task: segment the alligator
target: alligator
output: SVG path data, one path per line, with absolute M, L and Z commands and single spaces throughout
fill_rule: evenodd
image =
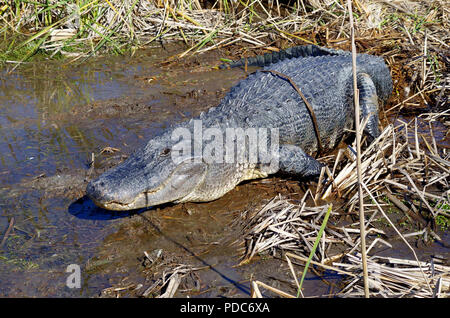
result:
M 277 172 L 300 178 L 318 176 L 323 165 L 313 157 L 320 151 L 329 152 L 336 148 L 343 139 L 348 137 L 354 127 L 354 95 L 352 71 L 352 57 L 350 52 L 310 45 L 294 47 L 279 52 L 231 63 L 230 67 L 249 65 L 260 66 L 264 68 L 250 74 L 231 89 L 218 106 L 212 108 L 193 119 L 179 123 L 169 128 L 130 155 L 127 160 L 101 175 L 87 185 L 86 194 L 97 206 L 111 210 L 128 210 L 152 207 L 166 203 L 205 202 L 220 198 L 244 180 L 264 178 Z M 387 101 L 393 90 L 390 72 L 382 58 L 366 54 L 358 54 L 356 58 L 361 119 L 368 119 L 364 131 L 372 140 L 379 135 L 378 106 Z M 311 112 L 305 104 L 310 104 Z M 255 144 L 258 149 L 255 156 Z

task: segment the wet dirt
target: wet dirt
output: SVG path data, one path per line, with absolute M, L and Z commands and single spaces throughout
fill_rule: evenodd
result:
M 160 63 L 183 50 L 180 46 L 144 50 L 133 57 L 102 58 L 76 66 L 59 62 L 33 64 L 13 74 L 0 73 L 0 295 L 41 297 L 158 296 L 152 292 L 145 294 L 156 281 L 178 265 L 187 265 L 194 269 L 187 279 L 182 281 L 175 296 L 208 297 L 248 297 L 251 279 L 261 280 L 272 286 L 295 294 L 292 276 L 286 263 L 271 255 L 260 255 L 248 264 L 239 266 L 240 224 L 235 222 L 244 211 L 257 208 L 279 193 L 298 199 L 302 197 L 305 187 L 297 182 L 276 177 L 244 183 L 213 203 L 168 205 L 146 211 L 112 212 L 97 208 L 84 194 L 87 182 L 109 168 L 124 160 L 131 152 L 171 124 L 188 119 L 217 104 L 230 88 L 246 75 L 241 69 L 215 70 L 222 56 L 218 51 L 197 56 L 175 63 Z M 331 275 L 320 277 L 311 274 L 307 276 L 304 286 L 306 296 L 330 294 L 342 278 Z M 79 265 L 81 270 L 81 288 L 69 288 L 66 283 L 70 273 L 65 270 L 72 264 Z M 448 255 L 448 246 L 437 245 L 424 247 L 426 251 Z M 267 291 L 266 296 L 275 296 Z
M 123 222 L 118 231 L 108 236 L 101 247 L 95 261 L 100 262 L 107 260 L 108 264 L 102 270 L 123 272 L 124 276 L 116 278 L 112 285 L 116 287 L 103 292 L 102 296 L 147 296 L 146 291 L 162 276 L 178 265 L 188 265 L 192 267 L 193 273 L 191 281 L 184 278 L 176 296 L 207 297 L 248 297 L 250 293 L 250 279 L 259 279 L 284 290 L 292 288 L 292 277 L 286 263 L 267 255 L 260 255 L 254 258 L 250 264 L 238 266 L 242 256 L 238 249 L 244 244 L 241 237 L 242 223 L 237 222 L 245 211 L 259 208 L 279 193 L 300 199 L 304 192 L 299 188 L 298 184 L 281 179 L 275 178 L 269 181 L 254 181 L 239 185 L 225 196 L 213 202 L 205 203 L 190 203 L 167 206 L 143 212 L 131 220 Z M 309 293 L 325 294 L 330 287 L 311 274 L 304 283 Z M 161 253 L 157 262 L 150 255 L 156 251 Z M 157 289 L 151 296 L 158 296 L 162 292 Z M 127 287 L 123 291 L 118 287 Z

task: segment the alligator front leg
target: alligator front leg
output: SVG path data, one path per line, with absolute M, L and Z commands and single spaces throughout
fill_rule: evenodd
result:
M 307 154 L 299 147 L 295 145 L 286 144 L 280 146 L 279 151 L 279 171 L 287 174 L 305 177 L 309 177 L 318 176 L 320 172 L 323 165 L 313 158 Z
M 359 99 L 361 110 L 361 120 L 363 120 L 368 117 L 369 117 L 367 124 L 364 131 L 369 137 L 371 141 L 379 136 L 380 133 L 378 125 L 379 121 L 378 112 L 378 97 L 377 93 L 376 88 L 370 76 L 366 73 L 362 73 L 358 75 L 358 79 Z

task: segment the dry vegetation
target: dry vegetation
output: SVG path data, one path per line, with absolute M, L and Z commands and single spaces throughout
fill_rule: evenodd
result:
M 169 41 L 185 41 L 187 49 L 173 58 L 180 58 L 218 48 L 225 57 L 234 57 L 266 52 L 297 45 L 313 44 L 346 49 L 350 49 L 348 14 L 344 0 L 294 0 L 288 1 L 210 0 L 167 0 L 86 1 L 63 0 L 14 1 L 10 0 L 0 7 L 0 35 L 3 39 L 0 45 L 0 61 L 12 69 L 36 56 L 52 57 L 61 56 L 69 57 L 69 61 L 79 61 L 95 55 L 110 53 L 122 54 Z M 449 65 L 449 1 L 439 0 L 399 0 L 395 1 L 373 0 L 353 0 L 357 51 L 384 56 L 391 68 L 395 84 L 393 103 L 397 105 L 392 110 L 399 111 L 405 108 L 422 110 L 428 107 L 444 110 L 447 102 L 445 87 L 449 85 L 448 69 Z
M 378 139 L 365 149 L 362 155 L 364 199 L 366 226 L 369 280 L 372 296 L 383 297 L 448 297 L 450 293 L 450 267 L 439 263 L 447 260 L 433 259 L 426 261 L 419 261 L 413 246 L 419 240 L 426 244 L 435 240 L 443 242 L 437 233 L 436 220 L 449 218 L 450 188 L 450 164 L 448 151 L 437 148 L 433 133 L 432 123 L 439 118 L 450 116 L 448 110 L 439 114 L 425 114 L 408 122 L 387 126 Z M 243 233 L 243 240 L 239 243 L 243 245 L 243 263 L 247 262 L 256 255 L 268 253 L 275 255 L 280 252 L 289 264 L 295 261 L 303 265 L 308 262 L 308 255 L 312 256 L 312 263 L 316 266 L 314 272 L 330 270 L 343 275 L 345 284 L 334 296 L 345 297 L 363 296 L 363 284 L 361 264 L 359 222 L 339 224 L 337 216 L 353 214 L 358 208 L 358 199 L 355 155 L 347 149 L 323 159 L 333 171 L 324 167 L 322 177 L 328 175 L 328 184 L 323 187 L 319 186 L 314 191 L 308 190 L 301 201 L 297 202 L 280 197 L 275 198 L 258 211 L 246 211 L 242 217 L 246 222 Z M 410 251 L 410 259 L 377 256 L 372 250 L 377 246 L 392 247 L 387 238 L 393 240 L 400 239 Z M 320 205 L 321 199 L 329 199 L 334 196 L 345 203 L 330 214 L 335 216 L 334 225 L 328 224 L 320 235 L 319 228 L 328 205 Z M 253 296 L 261 295 L 259 286 L 285 297 L 295 296 L 258 282 L 253 282 Z M 418 120 L 428 124 L 431 132 L 426 136 L 417 132 Z M 294 285 L 298 285 L 297 275 L 291 264 Z M 392 213 L 394 209 L 401 215 L 400 220 Z M 306 205 L 308 199 L 315 204 Z M 405 227 L 406 222 L 415 226 Z M 317 251 L 312 247 L 316 241 Z M 390 234 L 385 233 L 390 228 Z
M 391 244 L 381 238 L 386 236 L 385 228 L 378 221 L 383 220 L 388 223 L 411 251 L 411 260 L 380 257 L 374 254 L 369 257 L 369 280 L 373 296 L 391 297 L 396 296 L 433 297 L 449 295 L 450 287 L 450 266 L 439 265 L 437 271 L 434 262 L 419 262 L 410 242 L 418 240 L 429 241 L 442 240 L 433 230 L 434 226 L 424 219 L 435 220 L 434 215 L 439 214 L 448 217 L 449 192 L 448 179 L 449 163 L 446 159 L 433 168 L 440 159 L 432 163 L 433 153 L 424 153 L 425 144 L 418 148 L 422 156 L 427 156 L 422 161 L 412 158 L 412 150 L 408 148 L 407 130 L 399 126 L 395 128 L 389 126 L 371 148 L 367 149 L 363 156 L 364 178 L 366 220 L 366 234 L 369 241 L 368 254 L 376 244 L 392 248 Z M 274 255 L 280 251 L 285 252 L 286 259 L 290 258 L 305 263 L 312 249 L 312 245 L 319 237 L 318 252 L 313 253 L 316 267 L 325 270 L 333 270 L 345 276 L 348 284 L 336 295 L 343 296 L 362 296 L 361 255 L 359 251 L 360 237 L 359 222 L 354 222 L 348 225 L 328 225 L 320 239 L 318 233 L 319 225 L 327 206 L 306 206 L 305 201 L 308 195 L 316 202 L 320 189 L 315 194 L 308 192 L 300 203 L 293 203 L 284 198 L 276 198 L 255 213 L 251 211 L 244 217 L 248 219 L 245 229 L 244 262 L 256 255 L 269 251 Z M 332 190 L 340 199 L 345 199 L 347 203 L 338 210 L 349 213 L 357 208 L 357 201 L 355 159 L 345 158 L 345 166 L 325 191 L 324 196 L 329 196 Z M 397 207 L 411 224 L 417 224 L 409 232 L 401 231 L 396 227 L 405 221 L 393 221 L 386 211 L 391 211 L 393 207 Z M 428 169 L 430 181 L 423 187 L 416 184 L 425 177 L 424 172 Z M 445 191 L 427 192 L 434 185 L 440 182 Z M 404 191 L 409 191 L 413 199 L 408 203 L 401 200 Z M 400 179 L 392 181 L 393 176 Z M 370 151 L 376 147 L 379 151 Z M 409 174 L 414 175 L 414 182 Z M 337 216 L 341 213 L 333 212 Z M 342 249 L 342 253 L 335 252 Z

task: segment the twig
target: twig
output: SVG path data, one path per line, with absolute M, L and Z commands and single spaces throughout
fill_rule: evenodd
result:
M 0 244 L 0 248 L 2 248 L 8 237 L 13 228 L 14 222 L 15 221 L 14 217 L 12 217 L 9 224 L 8 228 L 5 233 L 3 238 Z
M 412 252 L 417 262 L 418 264 L 419 262 L 418 258 L 414 250 L 411 246 L 396 227 L 392 222 L 387 216 L 384 211 L 380 206 L 377 201 L 373 196 L 370 191 L 364 183 L 362 183 L 362 185 L 371 198 L 375 203 L 378 209 L 383 215 L 385 219 L 389 222 L 392 227 L 409 248 Z M 422 267 L 420 267 L 420 270 L 427 285 L 430 291 L 432 293 L 432 289 L 424 272 L 423 271 Z
M 338 268 L 324 264 L 311 260 L 310 263 L 317 266 L 330 270 L 335 271 L 338 273 L 355 277 L 357 277 L 358 276 L 350 272 L 342 270 Z M 306 262 L 308 261 L 308 259 L 304 257 L 288 252 L 287 251 L 286 256 L 290 257 Z
M 283 297 L 288 298 L 294 298 L 296 297 L 290 294 L 273 287 L 266 284 L 260 281 L 255 281 L 255 284 L 265 288 Z

